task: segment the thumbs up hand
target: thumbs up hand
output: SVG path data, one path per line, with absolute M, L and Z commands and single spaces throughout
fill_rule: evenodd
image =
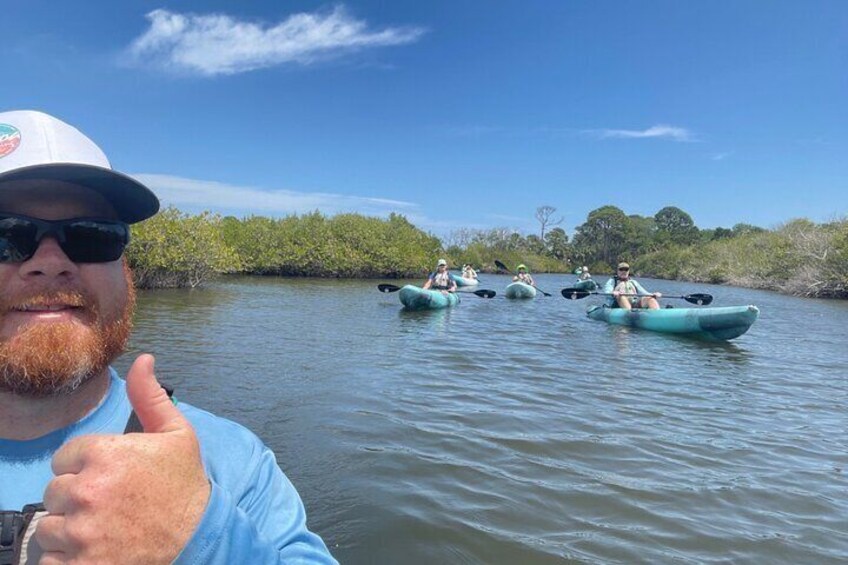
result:
M 150 355 L 140 355 L 127 374 L 127 395 L 145 431 L 141 434 L 80 436 L 66 443 L 53 457 L 52 466 L 55 477 L 48 485 L 43 500 L 48 514 L 38 522 L 35 538 L 45 553 L 41 563 L 64 563 L 68 562 L 146 564 L 171 563 L 189 540 L 204 512 L 210 495 L 211 487 L 203 469 L 197 437 L 192 427 L 157 382 L 154 373 L 154 358 Z

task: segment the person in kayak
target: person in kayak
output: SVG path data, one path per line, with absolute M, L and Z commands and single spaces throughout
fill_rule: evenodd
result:
M 617 274 L 608 280 L 604 288 L 603 293 L 612 295 L 608 303 L 611 308 L 619 307 L 629 310 L 634 308 L 655 309 L 661 308 L 657 300 L 663 295 L 658 292 L 650 293 L 635 279 L 630 278 L 630 267 L 627 262 L 620 262 L 617 268 Z
M 463 268 L 462 277 L 466 279 L 473 280 L 477 280 L 477 273 L 473 268 L 471 264 L 466 264 Z
M 439 259 L 437 263 L 437 267 L 436 271 L 430 274 L 427 280 L 422 287 L 423 289 L 438 290 L 445 292 L 454 292 L 457 288 L 456 282 L 450 277 L 447 267 L 447 262 L 443 259 Z
M 590 280 L 592 277 L 587 266 L 583 266 L 580 272 L 580 274 L 578 278 L 579 281 L 583 281 Z
M 134 359 L 124 381 L 110 365 L 125 351 L 130 336 L 136 295 L 125 252 L 130 236 L 130 225 L 153 217 L 161 206 L 155 194 L 140 182 L 113 169 L 102 150 L 78 129 L 43 112 L 13 111 L 0 114 L 0 376 L 0 563 L 18 565 L 40 563 L 336 563 L 319 537 L 307 529 L 305 510 L 298 493 L 278 465 L 274 453 L 248 428 L 171 398 L 156 379 L 153 355 L 143 354 Z M 204 360 L 195 375 L 182 375 L 186 380 L 204 380 Z
M 521 282 L 529 285 L 535 287 L 535 283 L 531 275 L 527 272 L 527 268 L 524 264 L 520 264 L 517 268 L 517 274 L 512 278 L 513 282 Z

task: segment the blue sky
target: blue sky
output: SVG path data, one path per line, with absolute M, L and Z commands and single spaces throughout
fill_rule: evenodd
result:
M 440 236 L 458 228 L 508 227 L 529 233 L 539 230 L 533 213 L 541 205 L 556 206 L 570 235 L 591 210 L 608 203 L 645 216 L 673 204 L 690 213 L 699 227 L 731 226 L 740 221 L 770 227 L 799 216 L 823 222 L 848 214 L 848 1 L 639 2 L 541 1 L 388 1 L 346 2 L 101 1 L 69 2 L 4 2 L 1 110 L 40 109 L 72 123 L 98 142 L 118 169 L 146 181 L 166 203 L 191 212 L 207 209 L 227 214 L 287 215 L 315 209 L 385 215 L 394 210 Z

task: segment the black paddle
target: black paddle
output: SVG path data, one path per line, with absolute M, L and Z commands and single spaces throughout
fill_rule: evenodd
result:
M 511 273 L 512 271 L 506 267 L 503 263 L 498 260 L 493 261 L 497 267 L 502 270 Z M 544 291 L 538 287 L 534 284 L 533 287 L 535 288 L 545 296 L 548 297 L 552 296 L 552 295 Z
M 389 284 L 380 284 L 376 286 L 380 292 L 387 293 L 396 292 L 402 288 L 395 285 Z M 496 296 L 496 292 L 492 290 L 485 289 L 481 289 L 472 292 L 472 294 L 485 298 L 492 298 Z
M 582 290 L 574 288 L 565 288 L 560 292 L 564 298 L 572 300 L 582 299 L 590 295 L 609 296 L 614 296 L 610 293 L 606 293 Z M 662 298 L 668 298 L 683 299 L 690 303 L 698 305 L 709 305 L 713 300 L 713 296 L 709 294 L 697 293 L 681 296 L 671 296 L 663 295 Z M 643 297 L 649 295 L 625 294 L 620 294 L 620 296 L 638 296 Z

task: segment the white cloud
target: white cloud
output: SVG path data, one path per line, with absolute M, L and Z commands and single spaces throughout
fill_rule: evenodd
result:
M 151 27 L 132 42 L 127 51 L 131 62 L 205 76 L 228 75 L 289 63 L 307 64 L 364 48 L 406 44 L 418 40 L 426 31 L 421 27 L 392 27 L 374 31 L 368 29 L 367 22 L 352 18 L 341 5 L 327 13 L 301 13 L 292 15 L 275 25 L 239 20 L 224 14 L 181 14 L 162 9 L 154 10 L 146 15 Z
M 650 127 L 644 130 L 604 129 L 587 130 L 586 133 L 605 139 L 613 138 L 622 139 L 665 138 L 680 142 L 693 141 L 693 136 L 687 129 L 668 125 L 659 124 Z
M 142 173 L 132 175 L 156 193 L 165 206 L 172 205 L 186 212 L 198 212 L 207 210 L 223 214 L 240 216 L 249 215 L 283 216 L 291 214 L 300 214 L 317 210 L 329 215 L 338 213 L 351 212 L 374 216 L 387 216 L 390 212 L 407 213 L 418 208 L 417 204 L 397 200 L 315 192 L 303 192 L 281 189 L 265 190 L 254 187 L 232 185 L 213 181 L 199 180 L 167 175 Z
M 734 153 L 730 152 L 718 152 L 720 153 L 715 153 L 711 155 L 710 154 L 710 159 L 716 161 L 720 161 L 724 160 L 729 157 Z

